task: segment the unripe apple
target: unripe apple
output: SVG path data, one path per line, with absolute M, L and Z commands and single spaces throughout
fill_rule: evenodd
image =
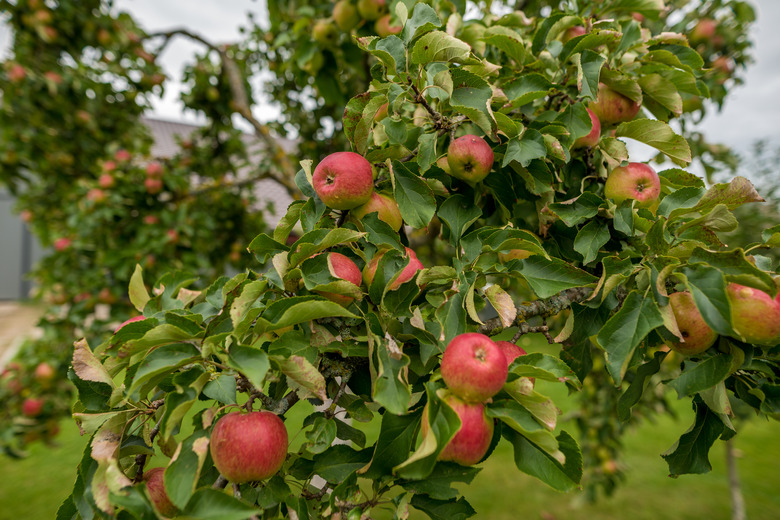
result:
M 313 188 L 325 205 L 333 209 L 349 210 L 368 202 L 373 191 L 373 175 L 371 164 L 359 154 L 351 152 L 337 152 L 327 156 L 318 164 L 313 173 Z
M 711 329 L 704 320 L 695 304 L 693 297 L 690 292 L 679 292 L 669 295 L 669 302 L 684 341 L 678 342 L 667 342 L 668 346 L 673 350 L 686 356 L 699 354 L 710 348 L 715 342 L 718 336 L 716 332 Z
M 43 384 L 48 383 L 52 381 L 56 375 L 56 372 L 53 367 L 49 364 L 45 362 L 40 362 L 36 367 L 34 373 L 34 377 L 38 382 Z
M 340 253 L 332 252 L 327 255 L 328 267 L 331 275 L 335 278 L 347 281 L 360 288 L 362 281 L 362 275 L 360 270 L 352 259 Z M 330 300 L 347 307 L 354 299 L 350 296 L 327 292 L 317 292 Z
M 312 38 L 323 47 L 331 47 L 335 45 L 338 40 L 339 35 L 337 27 L 331 22 L 324 19 L 322 19 L 315 22 L 312 31 Z
M 388 36 L 398 34 L 402 31 L 403 27 L 399 25 L 395 26 L 391 25 L 391 14 L 386 14 L 376 20 L 374 28 L 377 35 L 384 38 Z
M 41 414 L 44 404 L 44 400 L 41 398 L 35 398 L 31 397 L 24 400 L 22 404 L 22 414 L 28 417 L 35 417 Z
M 591 131 L 586 135 L 575 140 L 574 144 L 574 148 L 588 147 L 588 148 L 596 146 L 600 140 L 601 132 L 601 124 L 595 113 L 589 108 L 586 109 L 590 117 L 592 126 Z
M 72 242 L 70 238 L 66 237 L 60 237 L 54 241 L 53 246 L 56 251 L 60 252 L 65 250 L 70 247 Z
M 596 102 L 591 102 L 589 106 L 601 123 L 609 125 L 632 120 L 638 113 L 641 107 L 641 103 L 636 102 L 621 94 L 612 89 L 603 83 L 599 83 L 599 89 Z
M 363 19 L 370 21 L 376 20 L 387 12 L 386 0 L 358 0 L 357 5 L 358 12 Z
M 780 335 L 780 296 L 774 299 L 768 294 L 758 289 L 744 286 L 733 283 L 729 283 L 726 288 L 726 292 L 731 308 L 731 320 L 733 329 L 743 337 L 747 342 L 762 345 L 776 345 Z
M 126 320 L 121 324 L 114 330 L 114 334 L 128 324 L 131 323 L 144 320 L 146 316 L 140 315 L 138 316 L 132 317 Z
M 102 188 L 107 189 L 113 187 L 115 184 L 115 179 L 110 173 L 104 173 L 99 176 L 98 181 L 98 185 Z
M 470 402 L 482 402 L 488 399 L 500 391 L 506 381 L 508 373 L 508 365 L 507 360 L 500 347 L 487 336 L 477 333 L 465 333 L 457 336 L 449 342 L 442 357 L 441 366 L 441 375 L 450 390 L 456 395 Z
M 482 180 L 488 175 L 492 167 L 494 159 L 494 152 L 485 140 L 475 135 L 466 135 L 452 141 L 448 147 L 447 162 L 450 170 L 449 175 L 473 184 Z
M 360 16 L 356 7 L 350 0 L 341 0 L 335 4 L 332 14 L 334 20 L 339 29 L 345 32 L 349 32 L 360 23 Z
M 490 446 L 493 434 L 494 426 L 493 420 L 485 414 L 484 404 L 480 403 L 467 403 L 451 393 L 441 399 L 454 410 L 462 423 L 455 435 L 438 455 L 437 460 L 452 461 L 462 465 L 473 465 L 479 462 L 486 454 Z M 428 406 L 427 403 L 423 411 L 421 433 L 424 439 L 429 433 L 428 416 Z
M 178 511 L 176 507 L 171 501 L 166 491 L 164 484 L 164 474 L 165 468 L 158 467 L 146 471 L 144 475 L 144 480 L 151 500 L 158 512 L 165 517 L 172 517 L 177 515 Z
M 144 186 L 147 192 L 153 195 L 159 193 L 163 188 L 163 183 L 162 179 L 156 178 L 150 178 L 152 177 L 144 179 Z
M 638 201 L 638 208 L 652 208 L 657 201 L 660 194 L 661 185 L 659 175 L 647 164 L 633 162 L 624 167 L 616 167 L 610 173 L 604 187 L 604 195 L 619 205 L 623 200 L 632 199 Z
M 409 258 L 409 262 L 402 270 L 398 277 L 388 286 L 388 290 L 397 290 L 402 284 L 411 280 L 418 271 L 424 268 L 423 264 L 417 257 L 415 252 L 406 246 L 404 256 Z M 363 271 L 363 281 L 368 288 L 373 281 L 380 259 L 387 251 L 383 251 L 377 253 L 365 267 Z
M 694 27 L 689 34 L 689 42 L 695 45 L 701 43 L 705 43 L 714 37 L 717 29 L 717 22 L 710 18 L 701 18 Z
M 350 210 L 350 215 L 359 221 L 367 215 L 376 212 L 379 219 L 387 224 L 396 231 L 399 231 L 403 224 L 403 220 L 397 203 L 391 196 L 373 192 L 369 201 L 362 205 Z
M 210 453 L 217 469 L 229 482 L 240 483 L 263 480 L 276 474 L 282 466 L 286 458 L 288 446 L 288 436 L 283 421 L 276 415 L 266 410 L 247 413 L 232 412 L 220 418 L 217 422 L 211 434 Z

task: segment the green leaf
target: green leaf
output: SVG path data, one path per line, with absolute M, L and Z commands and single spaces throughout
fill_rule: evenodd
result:
M 131 277 L 129 285 L 129 297 L 134 307 L 140 312 L 142 312 L 146 304 L 150 298 L 143 281 L 143 270 L 139 264 L 137 264 Z
M 645 95 L 645 100 L 651 99 L 663 107 L 676 116 L 679 116 L 682 112 L 682 99 L 675 85 L 658 74 L 651 74 L 639 78 L 638 81 Z
M 385 222 L 381 221 L 376 213 L 372 213 L 362 217 L 361 222 L 366 232 L 368 242 L 377 246 L 388 246 L 399 251 L 404 252 L 405 250 L 399 239 L 399 234 Z
M 684 360 L 685 367 L 682 373 L 676 378 L 668 383 L 670 387 L 676 390 L 679 398 L 682 398 L 703 391 L 716 385 L 725 379 L 729 374 L 732 361 L 732 355 L 725 353 L 719 353 L 719 354 L 705 359 L 699 362 L 695 362 L 689 359 Z
M 680 438 L 667 452 L 662 455 L 669 467 L 670 476 L 675 477 L 684 474 L 701 474 L 713 470 L 708 458 L 709 449 L 723 432 L 725 428 L 718 416 L 699 400 L 695 398 L 694 405 L 696 416 L 695 421 L 691 428 L 685 433 Z
M 404 42 L 408 44 L 413 40 L 433 29 L 441 27 L 442 23 L 434 9 L 427 5 L 422 3 L 417 3 L 414 7 L 412 15 L 407 21 L 400 35 Z
M 453 482 L 461 482 L 465 484 L 470 484 L 474 478 L 481 469 L 476 467 L 467 467 L 451 462 L 439 462 L 429 476 L 423 480 L 411 481 L 402 484 L 403 488 L 415 494 L 423 494 L 437 500 L 449 500 L 457 498 L 459 494 L 458 490 L 452 487 Z
M 610 239 L 610 235 L 608 227 L 605 223 L 595 220 L 591 220 L 582 228 L 578 232 L 574 242 L 573 249 L 583 255 L 583 264 L 588 264 L 596 260 L 599 251 Z
M 354 138 L 355 130 L 362 119 L 364 110 L 371 97 L 370 92 L 365 92 L 353 97 L 347 104 L 343 116 L 343 126 L 346 137 L 354 146 Z
M 476 511 L 471 506 L 464 497 L 447 501 L 443 500 L 437 500 L 426 495 L 414 495 L 409 503 L 413 506 L 428 515 L 433 520 L 464 520 L 475 515 Z
M 684 167 L 692 161 L 690 148 L 685 138 L 674 133 L 670 126 L 662 121 L 646 119 L 637 119 L 637 120 L 621 123 L 616 130 L 616 137 L 624 137 L 634 139 L 657 149 L 666 155 L 674 162 Z
M 741 249 L 719 252 L 709 251 L 698 247 L 693 250 L 688 264 L 702 263 L 719 270 L 725 275 L 728 281 L 756 288 L 769 294 L 773 297 L 777 294 L 777 287 L 772 276 L 768 273 L 759 269 L 745 257 L 745 252 Z
M 682 215 L 694 212 L 704 215 L 710 212 L 718 205 L 725 205 L 727 209 L 732 210 L 746 203 L 755 202 L 763 202 L 764 200 L 758 193 L 750 181 L 743 177 L 737 176 L 732 179 L 729 183 L 723 183 L 712 186 L 704 195 L 695 206 L 685 209 L 680 209 L 672 211 L 669 216 L 670 222 Z
M 503 428 L 502 435 L 514 446 L 514 458 L 517 468 L 526 473 L 537 478 L 558 491 L 569 491 L 577 487 L 582 477 L 582 456 L 576 441 L 564 430 L 557 438 L 560 449 L 565 456 L 565 463 L 563 464 L 520 434 L 511 429 Z
M 726 283 L 722 273 L 716 269 L 702 264 L 698 264 L 683 268 L 681 273 L 685 278 L 685 285 L 693 296 L 695 304 L 707 324 L 718 334 L 723 335 L 738 337 L 731 326 L 731 308 L 726 293 Z
M 203 389 L 203 394 L 208 397 L 224 404 L 236 404 L 236 381 L 233 376 L 225 374 L 209 382 Z
M 402 40 L 394 35 L 383 38 L 374 40 L 368 45 L 367 49 L 369 53 L 375 56 L 385 65 L 388 75 L 394 75 L 404 72 L 406 68 L 406 48 Z
M 659 351 L 654 354 L 653 359 L 643 364 L 637 368 L 635 375 L 628 388 L 619 398 L 617 408 L 618 417 L 621 421 L 625 422 L 629 420 L 631 416 L 631 408 L 641 399 L 645 385 L 649 378 L 660 370 L 662 362 L 668 353 Z
M 446 224 L 450 231 L 450 241 L 456 249 L 459 248 L 461 238 L 468 228 L 482 216 L 482 212 L 480 208 L 466 199 L 467 198 L 459 193 L 450 197 L 442 203 L 437 213 L 440 219 Z
M 271 364 L 266 353 L 259 349 L 236 344 L 230 346 L 228 361 L 228 365 L 242 373 L 255 388 L 263 388 L 263 382 Z
M 177 343 L 159 347 L 148 354 L 140 364 L 138 369 L 132 377 L 132 381 L 127 392 L 131 396 L 138 392 L 139 388 L 152 382 L 159 377 L 175 372 L 178 368 L 195 360 L 201 358 L 200 353 L 194 345 L 183 343 Z
M 525 48 L 522 37 L 515 31 L 505 26 L 495 25 L 488 28 L 484 33 L 481 38 L 485 42 L 498 48 L 521 65 L 524 63 L 525 55 Z
M 330 447 L 336 438 L 337 432 L 337 426 L 334 420 L 327 419 L 321 415 L 315 419 L 312 429 L 306 432 L 305 436 L 307 440 L 307 450 L 314 454 L 322 453 Z
M 468 44 L 442 31 L 432 31 L 422 36 L 414 45 L 411 54 L 411 59 L 413 64 L 426 64 L 432 62 L 440 62 L 465 61 L 470 52 L 471 48 Z
M 205 431 L 201 430 L 195 432 L 181 443 L 177 449 L 176 454 L 164 472 L 164 482 L 166 491 L 172 503 L 180 509 L 184 509 L 197 488 L 202 468 L 208 454 L 209 439 Z
M 621 383 L 629 362 L 635 349 L 650 332 L 663 324 L 663 318 L 654 299 L 637 291 L 632 291 L 625 300 L 619 311 L 607 321 L 597 336 L 597 341 L 606 352 L 607 368 L 616 385 Z
M 263 513 L 258 509 L 221 491 L 207 487 L 199 489 L 192 497 L 182 515 L 183 517 L 192 518 L 196 518 L 204 520 L 245 520 L 254 514 Z
M 373 450 L 369 448 L 363 450 L 357 451 L 346 445 L 334 445 L 324 452 L 314 457 L 313 473 L 318 475 L 330 483 L 338 483 L 343 481 L 353 472 L 362 468 L 370 462 Z
M 393 160 L 391 173 L 393 184 L 393 192 L 404 222 L 415 228 L 421 228 L 428 225 L 436 211 L 436 200 L 429 186 L 418 176 L 413 173 L 403 163 Z
M 543 450 L 557 460 L 564 461 L 564 454 L 560 452 L 557 440 L 553 433 L 540 424 L 535 418 L 525 407 L 513 400 L 504 399 L 495 401 L 486 408 L 486 416 L 497 418 L 530 441 L 537 447 Z
M 565 223 L 567 227 L 573 227 L 578 225 L 584 221 L 590 219 L 598 214 L 598 210 L 600 206 L 604 201 L 598 196 L 589 192 L 585 192 L 576 198 L 565 202 L 549 204 L 548 207 Z
M 302 296 L 282 299 L 270 305 L 256 322 L 256 333 L 261 334 L 269 331 L 278 330 L 293 325 L 327 317 L 339 317 L 356 318 L 358 317 L 337 303 L 322 300 L 312 296 Z
M 373 387 L 372 396 L 375 402 L 385 407 L 389 412 L 399 415 L 406 414 L 411 403 L 411 388 L 407 379 L 408 367 L 410 361 L 409 357 L 401 352 L 395 341 L 388 337 L 382 338 L 372 335 L 370 344 Z
M 672 211 L 683 208 L 690 208 L 694 207 L 705 193 L 704 188 L 694 187 L 685 187 L 675 191 L 669 195 L 665 196 L 659 205 L 656 214 L 660 216 L 669 216 Z
M 602 67 L 605 62 L 606 58 L 600 54 L 590 50 L 584 50 L 581 54 L 575 55 L 573 58 L 577 66 L 577 85 L 580 92 L 583 97 L 589 99 L 596 100 L 598 96 L 598 85 Z
M 450 97 L 450 106 L 455 110 L 467 116 L 487 135 L 494 134 L 497 124 L 490 105 L 493 92 L 489 84 L 480 77 L 461 68 L 457 68 L 451 71 L 454 88 Z
M 510 373 L 517 376 L 533 378 L 555 382 L 560 382 L 565 383 L 575 389 L 582 388 L 579 379 L 570 367 L 559 358 L 545 354 L 539 353 L 532 353 L 516 358 L 510 366 Z
M 502 163 L 502 167 L 505 167 L 513 161 L 515 161 L 525 168 L 535 159 L 540 159 L 546 157 L 547 151 L 543 135 L 538 131 L 531 129 L 527 129 L 520 139 L 513 139 L 509 141 Z
M 434 133 L 426 133 L 421 135 L 418 139 L 419 150 L 417 158 L 417 163 L 419 167 L 419 171 L 422 176 L 436 161 L 437 157 L 436 148 L 437 135 Z M 417 4 L 421 6 L 425 4 Z
M 271 361 L 278 365 L 280 371 L 287 376 L 287 382 L 290 387 L 295 390 L 299 390 L 299 394 L 303 391 L 312 395 L 323 401 L 327 401 L 326 387 L 326 383 L 323 376 L 305 357 L 294 355 L 289 357 L 275 356 L 271 356 Z
M 536 255 L 518 262 L 519 266 L 516 270 L 528 283 L 539 298 L 547 298 L 566 289 L 585 286 L 596 282 L 597 278 L 559 259 L 555 258 L 549 260 Z
M 420 414 L 398 415 L 387 413 L 382 415 L 379 436 L 375 444 L 373 456 L 370 466 L 363 476 L 368 479 L 377 480 L 384 475 L 390 474 L 393 467 L 405 461 L 414 445 L 415 434 L 419 426 Z
M 554 85 L 545 77 L 538 74 L 524 74 L 518 78 L 509 82 L 504 86 L 503 90 L 505 94 L 514 108 L 520 107 L 546 96 L 549 90 Z

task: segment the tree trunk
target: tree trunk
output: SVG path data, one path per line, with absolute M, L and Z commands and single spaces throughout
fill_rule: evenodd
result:
M 736 462 L 735 449 L 731 439 L 726 442 L 726 457 L 729 486 L 732 508 L 732 520 L 747 520 L 744 498 L 741 490 Z

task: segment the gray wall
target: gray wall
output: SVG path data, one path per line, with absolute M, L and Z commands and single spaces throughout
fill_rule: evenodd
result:
M 0 300 L 14 300 L 28 298 L 32 285 L 25 275 L 42 255 L 42 249 L 26 228 L 25 224 L 13 213 L 14 199 L 0 187 Z

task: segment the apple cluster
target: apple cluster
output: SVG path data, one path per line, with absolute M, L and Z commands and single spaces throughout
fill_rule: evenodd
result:
M 380 37 L 384 37 L 400 33 L 403 27 L 399 25 L 393 25 L 386 0 L 339 0 L 333 8 L 331 17 L 316 20 L 312 29 L 312 36 L 315 41 L 325 48 L 333 48 L 339 41 L 339 31 L 350 33 L 357 28 L 366 25 L 370 27 L 373 23 L 373 32 Z

